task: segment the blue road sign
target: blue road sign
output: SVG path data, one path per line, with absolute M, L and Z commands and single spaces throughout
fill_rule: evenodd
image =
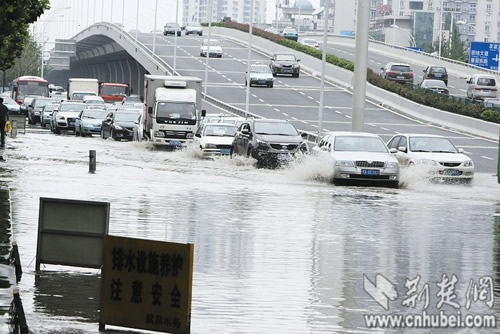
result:
M 492 70 L 498 71 L 499 67 L 499 59 L 500 43 L 494 42 L 480 42 L 472 41 L 470 45 L 469 64 Z

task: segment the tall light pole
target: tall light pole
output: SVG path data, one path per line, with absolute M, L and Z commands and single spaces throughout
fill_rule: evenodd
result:
M 440 3 L 440 12 L 439 29 L 439 45 L 438 56 L 441 57 L 442 39 L 442 30 L 443 12 L 443 0 L 441 0 Z
M 278 11 L 280 0 L 276 0 L 276 5 L 275 20 L 276 30 L 278 30 Z
M 123 0 L 122 3 L 122 15 L 121 19 L 122 31 L 123 33 L 124 28 L 124 24 L 125 8 L 125 0 Z
M 411 33 L 408 30 L 400 28 L 399 26 L 393 24 L 393 25 L 390 26 L 395 29 L 398 29 L 407 33 L 410 39 L 410 43 L 412 47 L 416 47 L 416 43 L 415 39 Z
M 208 25 L 209 29 L 208 36 L 207 54 L 206 55 L 205 70 L 204 91 L 205 94 L 207 94 L 208 82 L 208 71 L 209 55 L 211 39 L 211 28 L 212 12 L 212 8 L 213 0 L 209 0 L 209 8 L 207 18 L 208 16 Z
M 154 20 L 153 37 L 153 46 L 152 51 L 154 57 L 155 54 L 156 40 L 156 36 L 157 20 L 157 16 L 158 0 L 155 0 L 155 9 Z
M 253 30 L 253 26 L 254 4 L 254 0 L 251 0 L 250 16 L 249 29 L 249 41 L 248 48 L 247 63 L 246 84 L 247 82 L 246 89 L 246 96 L 245 109 L 247 116 L 249 112 L 249 107 L 250 85 L 250 69 L 252 40 Z
M 352 131 L 362 131 L 364 123 L 364 107 L 366 95 L 366 83 L 368 59 L 369 21 L 370 11 L 369 0 L 358 0 L 358 7 L 357 18 L 356 41 L 355 64 L 353 84 L 353 104 L 352 127 Z
M 136 15 L 136 23 L 135 38 L 137 44 L 138 38 L 138 31 L 139 15 L 139 0 L 135 1 L 137 2 Z
M 45 30 L 48 24 L 52 22 L 51 19 L 65 16 L 62 14 L 58 14 L 60 15 L 54 16 L 54 15 L 61 10 L 70 9 L 72 8 L 68 6 L 69 7 L 62 7 L 57 9 L 49 15 L 42 28 L 41 43 L 41 52 L 42 54 L 40 66 L 40 77 L 42 77 L 43 79 L 44 73 L 44 59 L 43 54 L 45 51 L 45 46 L 46 42 L 45 37 Z
M 320 84 L 320 102 L 318 118 L 318 139 L 320 138 L 322 131 L 323 114 L 324 100 L 324 87 L 326 67 L 327 42 L 328 33 L 329 11 L 330 0 L 326 0 L 324 4 L 325 18 L 323 36 L 322 49 L 323 47 L 322 58 L 321 83 Z
M 177 32 L 175 29 L 174 38 L 174 52 L 173 69 L 175 73 L 176 67 L 176 63 L 177 45 L 177 36 L 178 38 Z M 178 25 L 179 27 L 178 20 L 178 14 L 179 0 L 177 0 L 176 3 L 176 10 L 175 14 L 176 20 L 175 19 L 176 25 L 176 30 Z

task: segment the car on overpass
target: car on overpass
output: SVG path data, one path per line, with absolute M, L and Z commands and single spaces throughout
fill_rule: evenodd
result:
M 200 23 L 196 22 L 193 22 L 186 25 L 185 30 L 185 35 L 196 34 L 197 34 L 200 36 L 204 35 L 203 34 L 203 28 Z
M 470 182 L 474 176 L 474 163 L 468 156 L 463 153 L 463 149 L 455 147 L 448 138 L 439 135 L 419 134 L 397 134 L 388 141 L 387 145 L 392 151 L 396 151 L 395 156 L 402 167 L 409 167 L 421 169 L 431 181 L 443 181 L 447 182 L 456 181 Z
M 428 66 L 427 68 L 423 70 L 424 73 L 422 81 L 430 79 L 441 80 L 446 84 L 447 87 L 448 83 L 448 75 L 446 67 L 440 66 Z
M 249 83 L 250 87 L 253 85 L 259 85 L 268 87 L 273 88 L 274 80 L 273 74 L 269 66 L 261 63 L 258 63 L 250 65 L 250 71 L 249 76 L 245 76 L 245 86 L 248 84 L 247 79 L 249 77 Z
M 495 76 L 486 74 L 474 74 L 465 82 L 468 84 L 467 91 L 467 97 L 471 99 L 478 99 L 493 98 L 493 99 L 497 98 L 498 89 L 496 80 Z
M 269 66 L 272 72 L 273 76 L 280 74 L 290 74 L 294 77 L 299 77 L 300 71 L 300 65 L 299 63 L 300 59 L 297 59 L 294 53 L 290 52 L 275 52 L 272 57 Z
M 420 85 L 420 87 L 429 90 L 433 91 L 440 94 L 449 95 L 449 91 L 444 81 L 440 80 L 430 79 L 424 79 Z
M 333 169 L 333 181 L 335 184 L 370 185 L 381 185 L 395 188 L 399 187 L 399 178 L 400 170 L 398 160 L 391 154 L 396 152 L 396 150 L 390 151 L 380 137 L 375 134 L 359 132 L 326 132 L 318 141 L 318 145 L 312 148 L 313 154 L 320 159 L 321 163 L 327 163 L 331 165 Z
M 165 36 L 170 34 L 174 35 L 177 34 L 177 36 L 181 36 L 181 29 L 180 25 L 174 22 L 169 22 L 164 26 L 164 30 L 163 33 Z
M 207 57 L 207 55 L 211 57 L 216 57 L 221 58 L 223 53 L 222 46 L 220 42 L 218 40 L 214 39 L 210 39 L 210 44 L 208 39 L 206 39 L 201 43 L 200 48 L 200 56 Z
M 319 49 L 320 46 L 317 40 L 310 38 L 304 38 L 299 41 L 300 44 L 312 47 L 318 49 Z
M 287 27 L 283 30 L 282 35 L 283 37 L 297 42 L 298 40 L 298 33 L 296 29 L 291 27 Z
M 414 74 L 409 64 L 402 63 L 398 63 L 388 62 L 385 66 L 381 68 L 380 76 L 385 79 L 401 83 L 408 83 L 413 84 Z

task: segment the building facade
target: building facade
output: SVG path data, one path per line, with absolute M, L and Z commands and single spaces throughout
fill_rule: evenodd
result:
M 183 24 L 194 22 L 204 23 L 213 22 L 218 22 L 227 17 L 234 21 L 241 23 L 249 23 L 251 12 L 250 13 L 251 0 L 185 0 L 183 6 L 183 16 L 182 20 Z M 254 0 L 254 24 L 265 23 L 266 13 L 266 0 Z M 210 15 L 209 12 L 210 2 L 212 2 L 212 12 Z

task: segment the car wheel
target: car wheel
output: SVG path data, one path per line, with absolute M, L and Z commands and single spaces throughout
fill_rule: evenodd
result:
M 81 129 L 79 133 L 81 137 L 86 137 L 86 134 L 82 132 L 81 133 Z
M 245 86 L 249 85 L 248 84 L 248 83 L 245 79 Z
M 220 58 L 222 58 L 222 54 L 217 56 Z
M 167 33 L 166 32 L 162 33 L 166 36 L 167 36 Z
M 45 123 L 41 123 L 41 127 L 45 128 L 46 126 L 46 124 Z
M 77 128 L 75 128 L 75 136 L 79 136 L 81 134 L 79 133 Z
M 273 83 L 272 83 L 268 86 L 271 88 L 273 88 Z
M 187 32 L 185 32 L 185 35 L 188 36 L 190 34 Z
M 199 36 L 202 36 L 204 34 L 200 33 L 199 32 Z
M 252 158 L 253 156 L 253 150 L 250 146 L 247 151 L 247 156 L 248 158 Z
M 293 76 L 296 78 L 300 77 L 299 76 L 299 73 L 295 73 Z
M 180 37 L 181 36 L 181 32 L 178 32 L 177 35 L 178 36 Z
M 273 77 L 276 77 L 277 75 L 277 73 L 273 71 L 272 73 Z

